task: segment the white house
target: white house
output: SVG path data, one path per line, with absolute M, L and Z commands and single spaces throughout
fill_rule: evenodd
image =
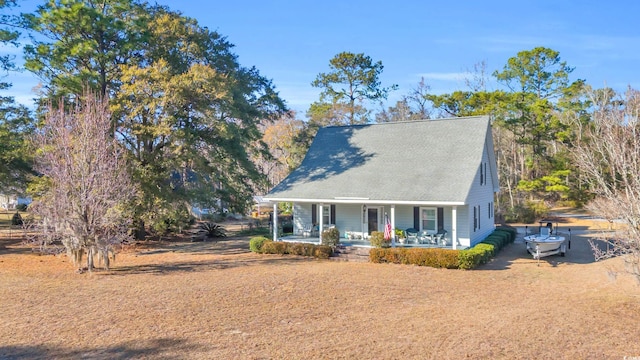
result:
M 393 228 L 406 229 L 412 228 L 427 234 L 434 234 L 443 228 L 446 232 L 446 247 L 456 248 L 472 246 L 481 241 L 494 230 L 494 195 L 499 189 L 490 118 L 485 116 L 348 126 L 326 127 L 319 130 L 302 164 L 263 198 L 273 203 L 275 214 L 278 202 L 292 202 L 294 206 L 294 233 L 307 235 L 312 226 L 322 229 L 328 225 L 338 227 L 342 238 L 365 238 L 373 231 L 383 231 L 387 220 Z M 279 235 L 274 230 L 274 240 Z M 423 246 L 417 240 L 415 246 Z

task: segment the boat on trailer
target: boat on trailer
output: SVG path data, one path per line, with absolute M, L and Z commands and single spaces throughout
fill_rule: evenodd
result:
M 567 247 L 566 242 L 566 238 L 557 234 L 557 225 L 554 234 L 553 225 L 550 221 L 544 226 L 542 225 L 544 221 L 540 222 L 540 223 L 538 234 L 526 235 L 524 239 L 527 251 L 532 255 L 534 259 L 538 259 L 548 256 L 558 254 L 565 256 Z

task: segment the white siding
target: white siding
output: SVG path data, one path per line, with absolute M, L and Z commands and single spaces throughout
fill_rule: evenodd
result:
M 344 236 L 345 231 L 363 232 L 362 215 L 362 206 L 358 204 L 337 204 L 335 217 L 336 221 L 336 226 L 340 232 L 342 238 Z
M 306 225 L 312 226 L 312 222 L 311 203 L 295 203 L 293 207 L 293 223 L 294 227 L 293 231 L 295 235 L 301 233 L 305 226 Z
M 401 205 L 403 206 L 395 206 L 395 228 L 405 230 L 409 228 L 413 228 L 414 225 L 413 220 L 413 206 Z M 390 214 L 390 207 L 388 207 L 384 210 Z
M 486 238 L 495 228 L 493 216 L 488 210 L 488 205 L 494 201 L 494 191 L 493 176 L 491 176 L 491 167 L 489 164 L 489 157 L 487 152 L 487 148 L 485 145 L 481 165 L 480 163 L 469 194 L 467 198 L 467 202 L 468 206 L 465 212 L 467 215 L 468 233 L 470 242 L 468 246 L 472 246 Z M 474 207 L 476 210 L 476 215 L 479 222 L 479 228 L 474 228 Z M 483 177 L 481 182 L 481 174 Z M 479 208 L 479 216 L 477 213 Z
M 343 237 L 345 231 L 354 231 L 359 232 L 363 231 L 362 216 L 362 206 L 357 204 L 335 204 L 335 225 Z M 313 225 L 312 220 L 312 203 L 295 203 L 293 220 L 294 224 L 294 233 L 298 233 L 303 229 L 305 225 L 309 226 Z M 325 207 L 329 207 L 333 204 L 324 204 Z M 319 211 L 319 204 L 316 204 L 318 213 Z M 319 222 L 318 218 L 315 222 Z
M 469 222 L 470 222 L 468 214 L 468 206 L 457 206 L 457 236 L 460 247 L 462 248 L 470 246 L 470 239 Z M 451 214 L 451 209 L 449 209 L 449 214 Z

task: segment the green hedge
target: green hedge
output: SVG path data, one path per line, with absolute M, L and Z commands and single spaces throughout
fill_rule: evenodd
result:
M 487 238 L 470 249 L 460 251 L 460 258 L 459 269 L 472 269 L 486 263 L 502 249 L 507 245 L 514 242 L 517 235 L 517 231 L 515 228 L 508 226 L 499 226 Z
M 415 248 L 411 249 L 403 248 L 373 248 L 370 252 L 370 261 L 374 263 L 384 263 L 411 264 L 421 266 L 426 266 L 440 268 L 447 268 L 451 269 L 458 268 L 458 255 L 459 251 L 450 249 L 428 248 Z
M 374 263 L 384 263 L 407 264 L 440 268 L 459 269 L 473 269 L 488 262 L 494 256 L 505 246 L 515 240 L 517 233 L 516 229 L 508 226 L 500 226 L 484 240 L 476 245 L 472 248 L 464 250 L 458 250 L 434 248 L 373 248 L 370 252 L 370 261 Z
M 467 270 L 475 268 L 480 265 L 486 263 L 493 257 L 496 252 L 494 245 L 489 244 L 485 243 L 480 243 L 470 249 L 461 250 L 459 254 L 459 268 Z
M 282 255 L 287 254 L 305 256 L 313 257 L 321 259 L 327 259 L 333 254 L 333 249 L 331 246 L 323 245 L 318 245 L 306 243 L 275 242 L 271 240 L 267 240 L 263 242 L 260 252 L 266 254 L 278 254 Z
M 268 237 L 262 236 L 258 236 L 250 239 L 249 246 L 251 251 L 257 253 L 261 253 L 264 242 L 269 241 Z
M 500 227 L 496 227 L 495 231 L 499 231 L 508 233 L 510 236 L 510 240 L 511 242 L 515 241 L 517 234 L 517 229 L 513 227 L 509 226 L 498 226 Z

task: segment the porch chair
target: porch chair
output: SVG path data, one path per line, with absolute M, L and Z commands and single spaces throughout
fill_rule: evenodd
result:
M 418 235 L 419 231 L 414 228 L 409 228 L 405 230 L 405 231 L 407 239 L 407 243 L 409 243 L 412 241 L 417 244 L 419 240 L 418 239 Z
M 314 237 L 318 237 L 319 235 L 319 227 L 318 225 L 314 225 L 311 230 L 311 236 Z
M 310 237 L 312 233 L 312 226 L 310 225 L 304 225 L 302 231 L 303 238 L 304 237 Z
M 433 234 L 426 230 L 423 230 L 418 237 L 420 243 L 435 244 L 435 239 L 434 234 Z
M 440 228 L 436 234 L 434 235 L 435 241 L 435 243 L 443 246 L 449 245 L 448 244 L 446 237 L 447 232 L 445 229 L 441 228 Z

